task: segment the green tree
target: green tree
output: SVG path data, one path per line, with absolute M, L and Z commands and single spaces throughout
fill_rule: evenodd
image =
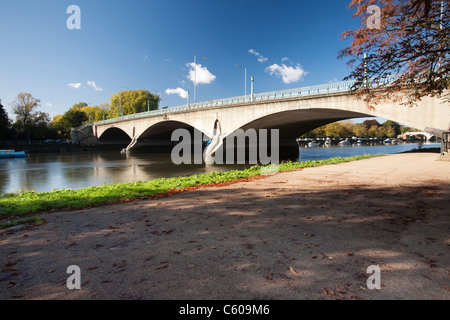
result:
M 351 137 L 353 134 L 352 129 L 351 131 L 352 126 L 350 122 L 336 122 L 328 124 L 323 128 L 327 137 L 338 138 Z
M 60 138 L 67 138 L 66 133 L 65 135 L 64 125 L 62 119 L 63 119 L 63 115 L 58 115 L 54 117 L 50 123 L 50 127 L 55 134 Z
M 49 128 L 50 119 L 48 113 L 35 110 L 40 107 L 40 100 L 35 98 L 29 93 L 19 93 L 12 104 L 12 109 L 16 117 L 16 121 L 14 124 L 15 131 L 20 135 L 25 137 L 30 143 L 31 137 L 40 139 L 46 134 Z
M 367 137 L 368 135 L 368 128 L 362 123 L 360 123 L 355 126 L 354 135 L 358 137 Z
M 134 114 L 147 111 L 148 109 L 153 110 L 158 109 L 160 99 L 159 95 L 152 94 L 147 90 L 142 89 L 140 90 L 131 90 L 121 91 L 117 94 L 113 94 L 110 98 L 110 117 L 117 117 L 122 115 L 122 109 L 123 111 L 123 116 L 127 115 Z
M 7 140 L 9 137 L 10 133 L 10 129 L 11 125 L 8 115 L 5 110 L 2 104 L 0 99 L 0 141 L 3 140 Z
M 99 121 L 103 120 L 103 112 L 104 112 L 102 108 L 98 106 L 86 106 L 81 108 L 80 107 L 80 111 L 85 112 L 85 113 L 90 121 L 93 122 Z
M 72 108 L 66 112 L 59 120 L 57 124 L 60 131 L 63 135 L 65 137 L 70 137 L 71 132 L 71 128 L 74 128 L 80 126 L 88 120 L 88 117 L 84 111 L 78 110 L 76 108 Z
M 88 107 L 88 104 L 84 102 L 79 102 L 81 103 L 77 103 L 73 105 L 71 109 L 78 110 L 80 110 L 86 107 Z
M 396 122 L 391 120 L 387 120 L 381 125 L 385 128 L 387 136 L 391 138 L 394 137 L 396 137 L 402 133 L 400 124 Z

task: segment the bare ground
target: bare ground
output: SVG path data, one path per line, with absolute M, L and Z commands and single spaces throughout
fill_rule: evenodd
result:
M 0 235 L 0 299 L 270 299 L 282 300 L 303 299 L 450 299 L 450 216 L 450 163 L 436 161 L 437 154 L 401 154 L 274 175 L 261 179 L 219 187 L 202 188 L 157 200 L 147 200 L 76 211 L 45 214 L 46 225 Z M 66 285 L 67 269 L 72 264 L 81 268 L 81 290 L 69 290 Z M 381 290 L 369 290 L 366 285 L 367 269 L 372 264 L 381 268 Z

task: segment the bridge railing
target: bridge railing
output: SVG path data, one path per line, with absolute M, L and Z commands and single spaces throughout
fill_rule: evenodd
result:
M 351 80 L 347 81 L 319 85 L 292 89 L 254 94 L 253 97 L 251 95 L 228 98 L 195 103 L 191 104 L 139 113 L 116 118 L 108 119 L 94 123 L 97 125 L 107 124 L 122 121 L 161 115 L 180 112 L 184 112 L 213 107 L 232 105 L 261 101 L 267 101 L 290 98 L 296 98 L 317 95 L 341 92 L 350 92 L 357 81 Z M 386 77 L 380 80 L 378 79 L 369 79 L 363 84 L 369 87 L 376 87 L 388 84 L 398 79 L 398 75 Z

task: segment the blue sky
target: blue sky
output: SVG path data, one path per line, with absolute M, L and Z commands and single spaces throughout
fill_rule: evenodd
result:
M 184 105 L 187 101 L 178 94 L 166 94 L 167 89 L 189 90 L 193 101 L 193 83 L 188 76 L 195 56 L 207 58 L 197 60 L 203 69 L 198 71 L 197 93 L 197 102 L 244 95 L 244 70 L 235 66 L 240 65 L 247 67 L 248 93 L 250 89 L 250 76 L 255 76 L 255 92 L 272 91 L 340 81 L 350 73 L 345 60 L 337 60 L 338 52 L 348 44 L 339 39 L 343 31 L 357 27 L 360 23 L 347 8 L 349 0 L 295 1 L 279 0 L 109 0 L 0 0 L 0 99 L 12 117 L 10 104 L 19 92 L 28 92 L 41 100 L 41 109 L 52 116 L 65 113 L 73 104 L 84 101 L 92 106 L 107 102 L 111 94 L 126 89 L 146 89 L 161 96 L 161 107 Z M 69 5 L 77 5 L 81 10 L 81 29 L 68 30 L 67 21 L 71 15 L 66 12 Z

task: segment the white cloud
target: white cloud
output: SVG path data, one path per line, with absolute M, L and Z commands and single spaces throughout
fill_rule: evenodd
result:
M 87 85 L 91 87 L 96 91 L 103 91 L 103 89 L 98 87 L 97 86 L 95 82 L 93 81 L 87 81 Z
M 188 78 L 188 79 L 194 83 L 195 82 L 198 84 L 209 84 L 213 82 L 216 78 L 216 76 L 211 73 L 206 67 L 202 67 L 202 66 L 203 65 L 199 64 L 190 63 L 186 65 L 190 67 Z
M 67 85 L 70 87 L 76 89 L 80 88 L 82 84 L 80 83 L 71 83 Z
M 168 95 L 173 94 L 177 94 L 182 98 L 186 99 L 188 96 L 188 91 L 187 91 L 182 88 L 179 87 L 175 89 L 169 89 L 171 88 L 166 89 L 165 93 Z
M 289 66 L 284 65 L 286 64 L 281 64 L 281 66 L 277 64 L 274 64 L 265 69 L 268 72 L 272 75 L 274 74 L 282 78 L 282 81 L 286 84 L 292 83 L 301 80 L 303 76 L 307 74 L 300 65 L 301 64 L 297 64 L 295 67 Z
M 282 60 L 282 62 L 290 61 L 289 60 L 289 58 L 288 57 L 284 57 Z
M 259 62 L 263 63 L 268 61 L 268 58 L 265 57 L 259 53 L 252 49 L 251 48 L 248 52 L 256 56 L 257 57 Z
M 49 108 L 53 108 L 53 107 L 52 103 L 47 102 L 45 105 L 45 106 Z

